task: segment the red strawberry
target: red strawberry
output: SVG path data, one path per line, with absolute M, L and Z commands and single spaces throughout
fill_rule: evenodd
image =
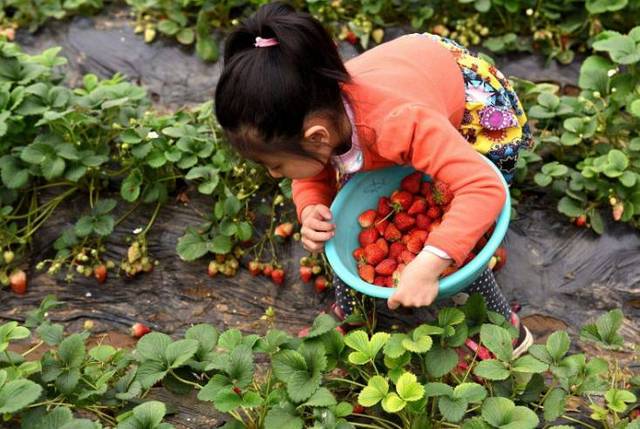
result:
M 369 265 L 362 265 L 358 267 L 358 272 L 360 276 L 365 282 L 372 283 L 374 280 L 375 274 L 375 270 L 373 266 Z
M 415 229 L 410 232 L 410 237 L 420 239 L 423 244 L 427 239 L 429 234 L 428 231 L 419 229 Z
M 353 413 L 356 414 L 362 414 L 365 412 L 365 408 L 361 405 L 359 404 L 355 404 L 353 407 Z
M 423 248 L 424 246 L 424 242 L 417 237 L 414 236 L 409 239 L 406 246 L 407 247 L 407 251 L 413 254 L 414 255 L 418 254 Z
M 385 280 L 385 286 L 388 287 L 394 287 L 394 281 L 393 276 L 387 276 L 383 277 Z
M 404 212 L 400 212 L 395 215 L 394 219 L 394 223 L 396 227 L 397 227 L 399 231 L 406 231 L 410 229 L 416 222 L 415 218 Z
M 425 214 L 419 213 L 416 217 L 416 227 L 419 229 L 428 231 L 431 225 L 431 219 Z
M 274 234 L 279 237 L 282 238 L 286 238 L 292 235 L 293 231 L 293 224 L 289 222 L 288 222 L 278 225 L 274 230 Z
M 315 278 L 314 287 L 317 293 L 321 293 L 326 289 L 328 285 L 327 280 L 324 275 L 321 275 Z
M 385 230 L 384 234 L 384 238 L 389 242 L 397 241 L 398 240 L 402 237 L 401 233 L 394 224 L 390 223 Z
M 384 217 L 388 215 L 388 214 L 392 212 L 392 209 L 390 201 L 385 195 L 378 200 L 377 212 L 380 217 Z
M 505 248 L 503 247 L 499 247 L 496 251 L 494 255 L 495 257 L 496 255 L 497 261 L 495 268 L 494 266 L 494 271 L 498 271 L 499 270 L 506 264 L 507 260 L 507 253 Z
M 263 274 L 268 277 L 270 277 L 273 271 L 274 270 L 272 265 L 270 264 L 265 264 L 263 268 Z
M 383 235 L 386 228 L 389 224 L 389 221 L 386 219 L 382 220 L 380 220 L 375 223 L 375 227 L 379 234 L 382 235 Z
M 405 264 L 407 264 L 411 262 L 416 256 L 415 254 L 408 250 L 404 250 L 401 254 L 400 257 L 400 261 Z
M 311 281 L 313 275 L 312 268 L 307 266 L 302 266 L 299 268 L 299 272 L 301 280 L 305 283 L 307 283 Z
M 365 262 L 370 265 L 375 265 L 382 261 L 386 256 L 386 252 L 382 249 L 375 243 L 365 246 L 364 252 Z
M 374 228 L 372 226 L 361 231 L 359 235 L 359 242 L 361 246 L 363 248 L 370 244 L 374 243 L 377 240 L 378 236 L 378 231 Z
M 442 214 L 442 213 L 440 208 L 436 206 L 431 206 L 427 211 L 427 215 L 431 220 L 435 220 L 440 218 Z
M 352 31 L 348 31 L 345 36 L 345 40 L 349 43 L 353 45 L 356 45 L 358 41 L 358 38 L 356 34 Z
M 400 188 L 404 191 L 411 192 L 409 193 L 415 194 L 420 191 L 423 174 L 422 172 L 417 171 L 412 173 L 401 180 Z
M 583 227 L 586 225 L 587 221 L 586 215 L 583 214 L 583 215 L 578 216 L 575 220 L 575 225 L 579 227 Z
M 375 244 L 381 249 L 384 251 L 386 257 L 389 251 L 389 246 L 385 239 L 381 237 L 381 238 L 378 239 Z
M 241 395 L 242 392 L 240 388 L 236 386 L 235 385 L 232 389 L 234 393 L 238 394 L 236 395 Z
M 429 205 L 433 205 L 434 204 L 432 188 L 432 184 L 429 182 L 423 182 L 421 185 L 421 193 L 425 198 Z
M 250 272 L 252 276 L 258 276 L 261 272 L 261 264 L 257 261 L 254 260 L 249 262 L 248 266 L 249 272 Z
M 388 256 L 393 259 L 397 259 L 406 248 L 406 247 L 403 243 L 399 242 L 393 242 L 389 248 L 389 252 Z
M 283 270 L 281 269 L 274 269 L 271 273 L 271 278 L 274 283 L 278 285 L 282 285 L 284 281 L 285 274 Z
M 399 263 L 396 270 L 398 274 L 399 273 L 403 273 L 402 272 L 405 268 L 406 267 L 406 263 Z
M 395 271 L 397 266 L 397 262 L 394 259 L 388 258 L 380 262 L 375 268 L 375 272 L 377 273 L 385 276 L 392 275 L 394 271 Z
M 360 214 L 358 218 L 358 222 L 362 228 L 367 228 L 373 225 L 375 221 L 377 216 L 377 212 L 374 210 L 369 209 L 371 210 L 367 210 Z
M 454 195 L 450 190 L 447 184 L 440 182 L 436 182 L 432 188 L 433 196 L 434 200 L 438 205 L 445 206 L 449 204 L 453 199 Z
M 94 268 L 94 275 L 97 280 L 100 284 L 104 283 L 106 281 L 107 273 L 107 269 L 105 265 L 101 264 Z
M 347 333 L 347 332 L 344 327 L 343 327 L 339 325 L 335 327 L 335 331 L 339 333 L 341 336 L 345 336 Z
M 15 293 L 23 296 L 26 292 L 27 286 L 27 277 L 25 272 L 21 270 L 16 270 L 10 275 L 9 279 L 11 290 Z
M 303 328 L 297 333 L 298 338 L 302 338 L 307 337 L 310 332 L 311 328 L 310 326 L 308 327 Z
M 390 200 L 395 211 L 405 210 L 409 209 L 413 201 L 413 195 L 405 191 L 396 191 L 392 193 Z
M 355 249 L 352 254 L 355 260 L 359 263 L 364 261 L 364 250 L 362 247 L 358 247 L 360 248 Z
M 137 322 L 131 327 L 130 332 L 131 336 L 132 336 L 136 338 L 140 338 L 145 335 L 151 332 L 150 328 L 149 328 L 145 325 L 139 322 Z
M 374 279 L 373 284 L 378 286 L 385 287 L 386 285 L 386 278 L 382 276 L 376 276 Z
M 426 213 L 428 206 L 427 201 L 421 198 L 416 198 L 408 210 L 408 214 L 411 215 L 415 215 L 421 213 Z

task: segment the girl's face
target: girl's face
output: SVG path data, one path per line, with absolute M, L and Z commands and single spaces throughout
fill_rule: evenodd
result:
M 262 157 L 261 162 L 267 169 L 270 175 L 275 178 L 279 178 L 286 177 L 292 179 L 301 179 L 313 177 L 319 174 L 324 168 L 329 161 L 329 157 L 316 159 L 289 154 L 282 154 L 277 156 L 265 155 Z

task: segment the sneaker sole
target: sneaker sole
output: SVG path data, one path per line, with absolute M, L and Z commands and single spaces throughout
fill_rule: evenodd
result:
M 512 355 L 514 359 L 519 357 L 523 354 L 526 353 L 533 343 L 534 343 L 533 336 L 526 326 L 524 326 L 525 333 L 525 337 L 519 346 L 514 350 Z

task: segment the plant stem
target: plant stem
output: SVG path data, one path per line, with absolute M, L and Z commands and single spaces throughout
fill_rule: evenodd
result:
M 146 234 L 153 224 L 154 223 L 159 211 L 160 207 L 161 207 L 161 203 L 158 201 L 156 205 L 156 207 L 149 222 L 145 228 L 141 233 L 142 237 Z
M 41 346 L 41 345 L 45 343 L 43 341 L 39 341 L 36 345 L 31 348 L 23 353 L 22 354 L 23 357 L 26 356 Z
M 346 383 L 350 384 L 363 388 L 367 387 L 366 386 L 362 384 L 351 380 L 340 378 L 331 378 L 327 380 L 330 381 L 337 381 Z
M 169 372 L 172 375 L 179 381 L 185 384 L 191 385 L 192 386 L 198 390 L 202 389 L 202 387 L 200 384 L 184 379 L 176 374 L 173 370 L 174 369 L 170 369 Z

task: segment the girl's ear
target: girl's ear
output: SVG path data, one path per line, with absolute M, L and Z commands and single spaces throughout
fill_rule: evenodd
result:
M 321 125 L 312 125 L 305 130 L 304 135 L 304 140 L 317 144 L 319 143 L 328 144 L 330 140 L 330 134 L 328 130 L 325 126 Z

